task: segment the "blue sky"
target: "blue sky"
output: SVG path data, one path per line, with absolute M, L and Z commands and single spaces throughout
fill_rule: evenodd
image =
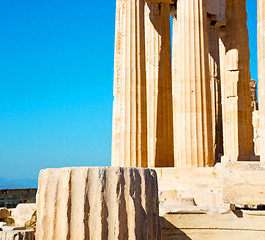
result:
M 61 0 L 9 0 L 0 2 L 0 43 L 1 47 L 0 68 L 0 156 L 1 170 L 0 177 L 13 179 L 26 178 L 37 179 L 39 170 L 43 168 L 71 166 L 101 166 L 110 165 L 111 147 L 111 137 L 113 70 L 115 18 L 115 1 Z M 251 64 L 252 78 L 257 79 L 256 54 L 256 1 L 248 0 L 249 26 L 251 53 Z

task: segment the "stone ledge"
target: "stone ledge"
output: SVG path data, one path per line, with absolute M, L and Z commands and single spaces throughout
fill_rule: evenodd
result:
M 163 240 L 183 239 L 188 240 L 188 239 L 197 240 L 206 240 L 231 239 L 235 240 L 242 239 L 246 240 L 253 239 L 264 239 L 265 235 L 264 223 L 265 221 L 265 216 L 261 214 L 262 215 L 257 216 L 248 213 L 257 211 L 242 211 L 238 210 L 236 211 L 229 211 L 222 213 L 213 213 L 215 212 L 207 213 L 202 211 L 201 215 L 199 212 L 192 214 L 183 212 L 179 212 L 167 214 L 161 217 L 162 231 Z
M 185 168 L 181 169 L 173 168 L 161 168 L 155 169 L 159 179 L 158 183 L 159 185 L 160 203 L 172 205 L 172 202 L 185 203 L 191 202 L 190 199 L 195 200 L 193 205 L 201 207 L 224 207 L 228 204 L 249 205 L 265 205 L 265 164 L 260 162 L 228 162 L 226 163 L 218 163 L 214 168 Z

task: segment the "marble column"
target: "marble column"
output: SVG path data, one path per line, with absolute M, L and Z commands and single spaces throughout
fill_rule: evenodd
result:
M 223 156 L 223 144 L 222 121 L 222 114 L 221 91 L 220 70 L 219 37 L 219 33 L 218 24 L 215 19 L 208 19 L 208 31 L 209 53 L 209 66 L 210 82 L 211 94 L 212 116 L 213 144 L 214 158 L 216 163 L 219 159 L 222 154 Z
M 263 146 L 265 142 L 265 74 L 264 76 L 265 70 L 265 1 L 263 0 L 258 0 L 258 75 L 259 97 L 259 116 L 261 140 L 261 146 Z M 260 149 L 260 153 L 261 161 L 265 163 L 265 148 L 261 147 Z
M 115 52 L 114 94 L 113 113 L 112 153 L 112 166 L 120 166 L 147 167 L 147 120 L 146 97 L 146 83 L 145 60 L 145 45 L 144 12 L 144 0 L 117 0 L 116 13 L 116 29 Z
M 226 34 L 225 45 L 226 49 L 225 66 L 224 101 L 224 116 L 223 120 L 224 130 L 224 161 L 231 161 L 250 160 L 254 153 L 252 118 L 251 103 L 250 80 L 251 80 L 249 59 L 250 61 L 249 42 L 247 22 L 246 0 L 226 0 Z
M 171 59 L 170 25 L 170 7 L 168 3 L 160 3 L 152 1 L 147 1 L 145 8 L 146 56 L 146 67 L 147 89 L 147 108 L 148 156 L 148 167 L 174 167 L 173 141 L 173 123 L 172 88 Z
M 208 36 L 207 21 L 206 4 L 205 0 L 179 0 L 177 8 L 177 18 L 174 19 L 173 46 L 173 106 L 174 140 L 175 167 L 209 167 L 214 165 L 212 127 L 211 98 L 209 72 L 208 47 Z

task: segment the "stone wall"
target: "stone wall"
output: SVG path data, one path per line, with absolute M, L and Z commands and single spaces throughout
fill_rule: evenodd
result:
M 265 205 L 265 186 L 264 182 L 265 176 L 265 165 L 258 162 L 242 162 L 238 163 L 219 163 L 213 168 L 196 168 L 184 169 L 168 168 L 156 169 L 158 177 L 159 189 L 160 211 L 163 240 L 191 240 L 221 240 L 225 239 L 234 240 L 241 239 L 245 240 L 254 239 L 265 239 L 265 231 L 264 227 L 265 217 L 265 211 L 263 210 Z
M 156 169 L 158 177 L 159 189 L 160 211 L 162 215 L 169 210 L 176 209 L 180 206 L 190 207 L 192 209 L 195 207 L 206 209 L 230 209 L 230 204 L 245 205 L 265 205 L 265 186 L 264 182 L 265 176 L 265 165 L 258 162 L 241 162 L 239 163 L 219 163 L 213 168 L 191 168 L 189 169 L 165 168 Z

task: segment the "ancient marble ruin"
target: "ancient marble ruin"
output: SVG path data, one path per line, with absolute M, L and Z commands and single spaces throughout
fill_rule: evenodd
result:
M 0 239 L 3 240 L 34 240 L 35 238 L 35 233 L 34 229 L 36 224 L 36 204 L 18 204 L 16 208 L 0 208 Z
M 265 0 L 258 0 L 258 29 L 259 95 L 257 96 L 257 86 L 255 81 L 251 80 L 249 42 L 247 22 L 246 0 L 116 0 L 116 26 L 112 149 L 112 167 L 100 168 L 67 168 L 42 170 L 40 174 L 37 202 L 37 240 L 92 239 L 127 239 L 146 240 L 197 239 L 201 240 L 214 239 L 265 239 L 265 147 L 265 140 Z

